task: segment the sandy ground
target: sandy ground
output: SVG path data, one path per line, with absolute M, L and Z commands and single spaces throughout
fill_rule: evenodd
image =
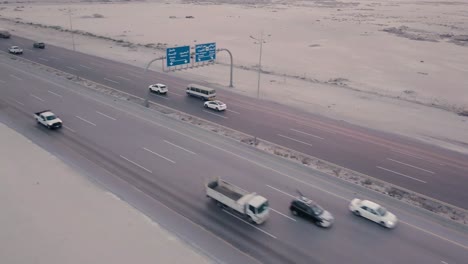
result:
M 46 264 L 121 263 L 210 263 L 207 259 L 195 253 L 192 249 L 132 207 L 99 188 L 59 160 L 11 129 L 0 123 L 0 207 L 2 211 L 0 215 L 0 262 L 5 264 L 42 263 Z
M 235 92 L 256 96 L 259 47 L 249 36 L 259 37 L 260 31 L 264 32 L 265 40 L 262 63 L 265 72 L 262 76 L 260 97 L 264 99 L 275 101 L 356 124 L 401 134 L 460 151 L 468 152 L 467 117 L 457 116 L 456 112 L 468 107 L 468 38 L 465 34 L 468 30 L 468 1 L 337 1 L 327 0 L 305 1 L 154 1 L 145 2 L 8 4 L 0 5 L 0 17 L 24 23 L 30 22 L 65 29 L 70 28 L 67 10 L 71 8 L 73 29 L 117 40 L 118 42 L 83 36 L 75 37 L 77 50 L 144 67 L 150 57 L 157 57 L 164 54 L 164 47 L 212 42 L 216 42 L 219 48 L 226 48 L 233 52 L 236 67 L 234 79 Z M 39 28 L 0 20 L 0 27 L 8 28 L 14 33 L 71 48 L 70 34 L 49 28 Z M 218 65 L 180 72 L 174 74 L 223 86 L 229 83 L 228 57 L 226 53 L 218 53 Z

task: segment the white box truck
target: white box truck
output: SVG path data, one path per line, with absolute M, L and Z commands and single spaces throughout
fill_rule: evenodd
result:
M 223 180 L 217 178 L 205 184 L 206 191 L 206 195 L 216 201 L 219 207 L 227 207 L 237 212 L 252 222 L 259 224 L 263 223 L 269 216 L 269 205 L 267 199 L 255 193 L 251 193 Z

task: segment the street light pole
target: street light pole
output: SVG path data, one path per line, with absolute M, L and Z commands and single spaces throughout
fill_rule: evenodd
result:
M 257 99 L 259 99 L 260 93 L 260 85 L 261 77 L 262 59 L 262 48 L 264 43 L 266 43 L 264 39 L 263 31 L 261 31 L 260 38 L 256 38 L 252 36 L 249 37 L 257 41 L 260 45 L 259 59 L 258 68 L 258 74 L 257 91 Z M 257 44 L 256 42 L 255 44 Z
M 260 97 L 260 86 L 261 76 L 262 58 L 262 51 L 263 43 L 267 43 L 264 40 L 264 36 L 263 31 L 262 29 L 260 36 L 260 38 L 256 38 L 252 36 L 249 37 L 257 41 L 260 46 L 258 69 L 258 73 L 257 90 L 257 99 L 261 98 Z M 254 137 L 254 144 L 255 146 L 259 143 L 255 134 Z M 255 44 L 257 44 L 256 42 Z
M 262 59 L 262 55 L 263 37 L 263 31 L 261 32 L 260 43 L 260 51 L 259 60 L 258 75 L 257 92 L 257 99 L 259 99 L 260 86 L 261 68 L 262 64 L 261 63 Z
M 75 46 L 74 35 L 73 28 L 72 24 L 71 11 L 70 7 L 68 7 L 69 23 L 72 37 L 72 41 L 73 51 L 76 51 Z

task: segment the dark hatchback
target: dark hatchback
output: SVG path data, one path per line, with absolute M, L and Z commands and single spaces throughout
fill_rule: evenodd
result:
M 36 48 L 44 49 L 45 47 L 45 43 L 41 42 L 34 42 L 33 47 Z
M 311 200 L 307 198 L 302 196 L 303 197 L 298 197 L 292 201 L 290 206 L 290 210 L 292 214 L 297 216 L 301 216 L 312 221 L 317 225 L 323 227 L 330 227 L 334 221 L 334 217 L 327 211 L 323 209 L 317 204 Z

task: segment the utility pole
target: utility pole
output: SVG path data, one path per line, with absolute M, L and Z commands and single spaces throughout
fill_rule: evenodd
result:
M 255 40 L 254 44 L 259 44 L 260 46 L 259 57 L 258 70 L 258 74 L 257 91 L 257 99 L 259 99 L 260 95 L 260 85 L 261 77 L 262 59 L 262 48 L 264 43 L 266 43 L 264 37 L 263 31 L 262 29 L 260 36 L 260 38 L 258 38 L 251 36 L 249 37 Z
M 72 24 L 71 11 L 70 7 L 68 7 L 69 23 L 71 32 L 72 40 L 73 51 L 76 51 L 75 46 L 74 35 L 73 28 Z
M 260 34 L 260 38 L 252 37 L 254 36 L 250 35 L 250 38 L 254 39 L 257 42 L 254 42 L 254 44 L 258 44 L 260 45 L 259 58 L 258 67 L 257 94 L 257 99 L 260 99 L 260 85 L 261 77 L 262 59 L 262 48 L 264 43 L 266 43 L 264 39 L 263 29 Z M 258 143 L 257 138 L 258 137 L 254 136 L 254 145 L 256 146 Z

